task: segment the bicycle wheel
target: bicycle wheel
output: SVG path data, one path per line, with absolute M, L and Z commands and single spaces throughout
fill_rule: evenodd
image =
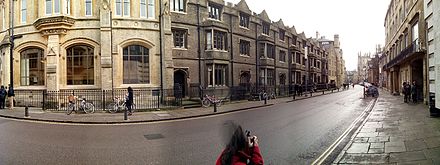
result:
M 111 103 L 107 105 L 107 111 L 111 113 L 116 113 L 118 110 L 118 105 L 115 104 L 115 103 Z
M 74 108 L 74 104 L 69 103 L 66 109 L 66 114 L 69 115 L 73 112 Z
M 94 105 L 91 103 L 85 103 L 83 109 L 85 113 L 94 113 Z
M 211 103 L 209 99 L 204 98 L 202 101 L 202 106 L 206 108 L 207 107 L 209 107 Z
M 218 100 L 216 103 L 216 106 L 219 107 L 222 105 L 222 100 Z

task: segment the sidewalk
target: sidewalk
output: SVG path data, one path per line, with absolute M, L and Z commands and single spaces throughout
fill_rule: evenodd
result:
M 96 111 L 92 114 L 83 114 L 83 113 L 67 115 L 62 112 L 48 111 L 44 111 L 40 108 L 29 108 L 29 117 L 24 117 L 24 107 L 15 107 L 14 110 L 0 110 L 0 117 L 10 118 L 24 120 L 28 120 L 52 122 L 71 123 L 94 124 L 107 124 L 130 123 L 136 123 L 162 121 L 207 116 L 237 111 L 269 106 L 276 104 L 284 103 L 293 101 L 293 97 L 287 97 L 283 98 L 268 100 L 266 106 L 263 101 L 244 101 L 227 103 L 217 108 L 217 112 L 214 112 L 214 108 L 213 106 L 206 108 L 201 107 L 197 108 L 167 110 L 149 111 L 151 112 L 135 112 L 132 116 L 128 116 L 128 120 L 124 120 L 124 113 L 117 113 L 113 114 L 102 111 Z M 297 96 L 294 100 L 298 100 L 310 98 L 310 94 L 309 97 Z M 322 91 L 317 93 L 313 93 L 313 97 L 322 96 Z M 326 91 L 325 95 L 332 93 L 331 91 Z M 333 93 L 339 92 L 336 89 Z M 341 92 L 345 90 L 340 90 Z
M 357 131 L 333 163 L 336 164 L 440 164 L 440 118 L 431 118 L 429 112 L 428 107 L 422 103 L 416 104 L 411 104 L 403 103 L 403 97 L 399 96 L 392 96 L 386 92 L 381 92 L 381 95 L 365 122 Z

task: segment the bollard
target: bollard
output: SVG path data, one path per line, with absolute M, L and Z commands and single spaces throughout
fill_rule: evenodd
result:
M 128 109 L 125 109 L 124 114 L 124 120 L 128 120 Z
M 339 89 L 338 87 L 338 91 L 339 93 Z
M 294 97 L 296 97 L 296 93 L 294 93 L 293 96 L 293 100 L 297 99 Z
M 217 103 L 214 103 L 214 113 L 217 112 Z
M 323 96 L 324 94 L 324 89 L 322 92 Z
M 266 106 L 267 102 L 267 97 L 265 97 L 264 99 L 264 103 Z
M 313 95 L 312 96 L 313 92 L 314 91 L 310 91 L 310 97 L 314 96 Z
M 25 106 L 25 117 L 29 117 L 29 115 L 28 108 L 29 110 L 28 106 Z
M 333 90 L 332 88 L 331 92 L 333 93 L 334 88 Z

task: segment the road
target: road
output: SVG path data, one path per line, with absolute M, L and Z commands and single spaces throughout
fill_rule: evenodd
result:
M 285 164 L 309 164 L 330 146 L 349 126 L 362 112 L 369 102 L 368 99 L 361 99 L 362 88 L 358 86 L 356 88 L 341 92 L 267 107 L 208 117 L 177 121 L 126 125 L 72 125 L 18 121 L 6 119 L 0 119 L 0 164 L 153 164 L 203 164 L 213 164 L 225 145 L 228 138 L 222 130 L 226 127 L 224 123 L 228 121 L 235 121 L 258 136 L 263 156 L 266 164 L 280 165 Z

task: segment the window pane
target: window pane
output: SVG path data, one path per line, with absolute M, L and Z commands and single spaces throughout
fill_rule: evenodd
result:
M 141 0 L 140 3 L 140 16 L 142 17 L 146 17 L 146 0 Z
M 91 16 L 92 14 L 92 4 L 91 0 L 87 0 L 85 1 L 86 5 L 86 16 Z
M 64 13 L 68 15 L 70 14 L 70 0 L 65 0 L 64 5 L 65 5 L 64 10 L 65 10 Z
M 122 8 L 121 4 L 121 0 L 116 0 L 116 15 L 117 15 L 121 16 L 122 12 L 121 14 L 122 9 L 121 6 Z
M 149 82 L 149 49 L 139 45 L 131 45 L 129 46 L 124 48 L 123 51 L 123 83 L 126 84 L 148 84 Z
M 59 14 L 60 12 L 60 0 L 54 0 L 54 12 L 55 14 Z
M 155 15 L 154 0 L 148 0 L 148 18 L 154 18 L 155 16 Z
M 67 85 L 93 85 L 94 83 L 94 57 L 93 53 L 94 49 L 92 47 L 88 46 L 73 46 L 75 47 L 68 48 L 67 51 L 67 57 L 66 55 L 67 61 Z
M 123 9 L 124 16 L 130 16 L 130 0 L 124 0 L 124 11 Z
M 21 21 L 22 23 L 26 23 L 26 17 L 27 13 L 26 11 L 27 9 L 26 10 L 27 3 L 26 5 L 26 0 L 22 0 L 21 5 Z
M 212 48 L 212 35 L 211 31 L 208 31 L 206 37 L 207 50 L 211 50 Z
M 45 67 L 42 62 L 43 52 L 43 50 L 38 48 L 31 48 L 33 49 L 28 49 L 22 52 L 21 51 L 20 68 L 21 86 L 36 85 L 44 85 L 45 76 L 44 75 L 44 69 Z
M 46 15 L 51 15 L 52 13 L 52 0 L 46 0 Z

